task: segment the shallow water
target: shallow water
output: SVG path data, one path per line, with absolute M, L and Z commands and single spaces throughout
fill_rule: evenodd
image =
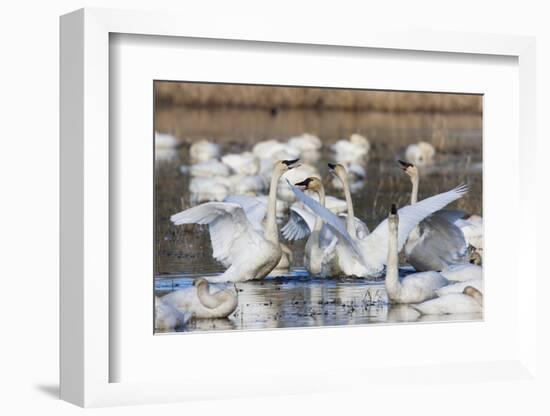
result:
M 190 164 L 188 150 L 193 141 L 206 137 L 222 146 L 222 154 L 250 150 L 255 142 L 271 138 L 285 139 L 306 132 L 317 134 L 325 144 L 318 160 L 315 164 L 325 179 L 327 194 L 343 198 L 343 193 L 333 187 L 325 163 L 334 161 L 328 148 L 330 144 L 355 132 L 366 134 L 372 146 L 365 165 L 367 176 L 352 193 L 356 215 L 364 220 L 371 230 L 386 217 L 390 204 L 406 205 L 410 198 L 411 185 L 408 177 L 397 167 L 396 159 L 401 158 L 407 145 L 422 140 L 432 142 L 438 149 L 434 165 L 421 169 L 419 199 L 448 190 L 462 183 L 468 184 L 470 190 L 466 196 L 449 207 L 461 209 L 471 213 L 482 214 L 482 162 L 481 116 L 413 114 L 406 115 L 325 111 L 284 111 L 273 116 L 269 112 L 245 110 L 191 111 L 174 108 L 160 109 L 156 114 L 156 131 L 174 134 L 183 144 L 175 151 L 157 155 L 155 171 L 155 228 L 156 232 L 155 269 L 155 290 L 159 295 L 189 285 L 193 278 L 223 272 L 223 267 L 212 258 L 207 227 L 195 225 L 175 227 L 169 221 L 171 215 L 192 205 L 188 190 L 189 176 L 180 173 L 179 166 Z M 238 283 L 239 303 L 237 310 L 229 319 L 191 321 L 185 330 L 192 331 L 296 327 L 396 322 L 477 319 L 481 317 L 460 317 L 452 316 L 428 317 L 408 316 L 406 308 L 388 306 L 382 281 L 371 281 L 363 279 L 309 279 L 302 263 L 305 240 L 287 244 L 294 253 L 293 270 L 286 277 L 254 282 Z
M 418 312 L 406 305 L 392 305 L 388 302 L 383 280 L 378 281 L 352 278 L 334 279 L 311 279 L 305 270 L 297 269 L 292 273 L 285 277 L 268 278 L 262 281 L 237 283 L 238 303 L 237 310 L 226 319 L 200 319 L 190 321 L 186 327 L 175 328 L 175 332 L 189 332 L 308 327 L 419 322 L 481 320 L 482 314 L 426 316 L 421 316 Z M 180 276 L 156 278 L 156 295 L 161 296 L 175 290 L 191 287 L 194 276 Z M 220 288 L 225 285 L 212 285 Z

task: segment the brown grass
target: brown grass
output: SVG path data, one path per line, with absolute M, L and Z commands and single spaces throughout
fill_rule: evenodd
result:
M 225 108 L 258 109 L 305 109 L 363 111 L 367 110 L 398 113 L 409 112 L 425 112 L 481 114 L 482 108 L 482 97 L 478 95 L 471 95 L 439 93 L 405 92 L 317 88 L 286 87 L 216 84 L 163 82 L 157 81 L 155 85 L 155 97 L 157 105 L 161 107 L 172 106 L 182 106 L 190 108 Z

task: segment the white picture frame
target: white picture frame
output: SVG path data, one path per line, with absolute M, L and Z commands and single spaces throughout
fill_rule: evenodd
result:
M 455 381 L 478 383 L 484 380 L 536 380 L 536 307 L 535 290 L 537 277 L 534 256 L 536 218 L 531 207 L 535 205 L 535 185 L 531 179 L 535 163 L 535 40 L 529 37 L 459 33 L 406 32 L 367 30 L 329 34 L 322 30 L 303 33 L 297 28 L 287 28 L 283 31 L 276 25 L 240 27 L 238 33 L 229 21 L 208 26 L 176 14 L 95 9 L 83 9 L 61 17 L 61 373 L 61 398 L 81 406 L 97 406 L 178 401 L 206 398 L 337 391 L 358 384 L 373 386 L 375 381 L 399 377 L 404 384 Z M 110 34 L 118 34 L 278 43 L 283 50 L 289 44 L 312 45 L 329 45 L 333 48 L 363 48 L 456 54 L 508 56 L 518 60 L 519 105 L 518 166 L 510 167 L 517 170 L 519 180 L 519 201 L 513 208 L 521 220 L 517 233 L 517 262 L 522 264 L 522 279 L 528 290 L 517 287 L 517 328 L 513 353 L 494 361 L 442 361 L 437 365 L 419 362 L 414 368 L 370 367 L 367 377 L 360 368 L 329 368 L 330 379 L 349 382 L 327 382 L 316 372 L 299 371 L 295 373 L 266 371 L 268 382 L 242 381 L 235 386 L 227 387 L 226 378 L 215 383 L 197 373 L 187 380 L 125 381 L 114 382 L 111 369 L 116 361 L 121 359 L 111 347 L 110 312 L 117 308 L 110 296 L 114 290 L 109 279 L 115 259 L 110 258 L 110 229 L 113 219 L 110 209 L 110 173 L 116 170 L 110 157 L 109 141 L 110 133 Z M 321 343 L 320 335 L 342 337 L 345 331 L 355 331 L 343 328 L 337 331 L 294 333 L 304 343 L 313 338 Z M 254 334 L 255 339 L 268 336 Z

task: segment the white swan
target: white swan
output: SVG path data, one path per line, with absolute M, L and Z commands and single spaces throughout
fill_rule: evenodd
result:
M 399 277 L 398 262 L 398 258 L 399 216 L 395 205 L 392 205 L 388 221 L 389 236 L 387 265 L 385 281 L 385 285 L 388 297 L 392 301 L 396 303 L 419 303 L 436 297 L 436 290 L 445 286 L 449 282 L 440 274 L 434 271 L 415 273 L 408 275 L 403 278 Z
M 189 151 L 191 159 L 195 162 L 203 162 L 212 159 L 218 158 L 220 153 L 218 145 L 207 140 L 202 140 L 198 141 L 191 144 Z
M 191 178 L 189 185 L 189 189 L 191 202 L 193 205 L 204 202 L 217 201 L 223 201 L 232 191 L 233 183 L 226 177 L 217 176 L 215 177 L 204 177 L 199 176 Z
M 177 139 L 172 135 L 167 133 L 160 133 L 155 131 L 155 147 L 157 150 L 160 149 L 170 149 L 178 147 L 179 143 Z
M 351 135 L 349 140 L 339 140 L 330 147 L 334 154 L 334 158 L 340 163 L 356 163 L 363 160 L 367 156 L 370 149 L 370 144 L 368 140 L 365 136 L 356 133 Z
M 252 149 L 252 153 L 261 159 L 267 159 L 272 160 L 277 159 L 282 157 L 286 159 L 297 158 L 300 156 L 300 151 L 292 147 L 286 143 L 281 142 L 277 140 L 272 139 L 256 143 Z
M 328 230 L 323 230 L 323 222 L 321 217 L 316 215 L 312 229 L 305 246 L 304 253 L 304 264 L 309 273 L 314 276 L 326 277 L 331 275 L 333 271 L 331 265 L 334 255 L 334 250 L 337 240 L 333 233 Z M 319 202 L 323 207 L 325 204 L 325 191 L 322 182 L 317 178 L 306 178 L 304 181 L 294 184 L 304 190 L 309 190 L 318 194 Z
M 352 236 L 338 217 L 296 188 L 292 187 L 293 191 L 298 199 L 308 206 L 328 224 L 333 232 L 339 237 L 337 259 L 339 268 L 347 275 L 379 277 L 383 275 L 388 253 L 389 232 L 386 219 L 379 224 L 373 232 L 361 239 Z M 448 204 L 461 197 L 468 189 L 464 186 L 460 186 L 447 192 L 430 197 L 413 205 L 405 206 L 399 210 L 401 221 L 398 238 L 398 249 L 402 248 L 409 234 L 416 225 L 432 213 L 441 209 Z
M 180 171 L 185 174 L 188 171 L 191 176 L 200 177 L 204 177 L 229 176 L 230 172 L 229 166 L 223 163 L 216 159 L 212 159 L 207 161 L 194 164 L 189 167 L 185 166 L 180 168 Z
M 208 224 L 213 252 L 213 256 L 228 269 L 220 275 L 208 279 L 213 282 L 244 281 L 264 278 L 274 269 L 281 259 L 281 248 L 279 242 L 279 234 L 276 219 L 276 200 L 277 187 L 279 180 L 283 174 L 293 167 L 298 160 L 276 162 L 273 171 L 268 199 L 265 231 L 264 233 L 258 223 L 251 223 L 241 205 L 228 202 L 213 202 L 200 205 L 172 215 L 171 220 L 176 225 L 193 223 L 200 224 Z
M 468 286 L 472 286 L 473 287 L 482 293 L 483 293 L 483 279 L 473 279 L 471 280 L 455 282 L 450 282 L 450 284 L 441 288 L 436 291 L 437 296 L 442 296 L 453 293 L 462 293 L 464 289 Z
M 269 274 L 269 276 L 283 276 L 288 274 L 291 270 L 294 258 L 292 250 L 289 247 L 282 243 L 280 243 L 282 253 L 281 258 L 279 262 L 275 267 Z
M 297 150 L 301 153 L 304 152 L 316 151 L 322 148 L 322 143 L 320 139 L 316 136 L 312 134 L 305 133 L 299 136 L 291 137 L 287 142 L 289 146 Z
M 409 236 L 405 248 L 405 254 L 408 262 L 418 271 L 441 270 L 453 264 L 462 264 L 468 262 L 468 248 L 462 231 L 448 218 L 452 212 L 436 212 L 416 226 Z M 410 178 L 412 184 L 411 199 L 411 205 L 417 203 L 419 184 L 419 174 L 415 165 L 399 160 L 402 169 Z
M 189 312 L 181 312 L 171 304 L 165 302 L 159 297 L 155 296 L 155 330 L 171 330 L 177 327 L 182 327 L 186 325 L 188 321 L 192 318 L 193 314 Z
M 405 154 L 405 159 L 409 162 L 414 164 L 418 166 L 424 166 L 429 165 L 433 163 L 433 159 L 435 155 L 435 150 L 434 146 L 427 142 L 422 141 L 415 144 L 412 144 L 407 147 Z
M 448 267 L 441 271 L 441 274 L 446 278 L 451 281 L 466 281 L 478 279 L 481 280 L 483 276 L 483 271 L 482 267 L 474 264 L 466 263 L 468 264 L 453 265 Z
M 422 314 L 427 315 L 458 314 L 464 314 L 481 313 L 483 306 L 483 296 L 481 292 L 472 286 L 466 286 L 462 293 L 452 293 L 411 306 Z
M 318 169 L 314 166 L 307 164 L 302 164 L 294 169 L 293 169 L 285 174 L 283 178 L 284 180 L 279 183 L 277 194 L 280 199 L 290 203 L 294 202 L 296 198 L 288 182 L 292 183 L 300 182 L 304 180 L 309 177 L 315 177 L 321 180 L 321 176 Z
M 230 167 L 236 174 L 248 176 L 258 174 L 260 170 L 260 162 L 258 157 L 251 152 L 247 151 L 239 154 L 228 154 L 224 155 L 221 159 L 223 163 Z
M 209 284 L 207 280 L 203 278 L 199 278 L 193 281 L 193 286 L 188 288 L 178 290 L 165 295 L 161 298 L 162 302 L 172 306 L 182 313 L 192 314 L 194 318 L 200 319 L 217 318 L 224 318 L 230 315 L 236 309 L 238 302 L 238 296 L 236 290 L 225 289 L 209 292 Z

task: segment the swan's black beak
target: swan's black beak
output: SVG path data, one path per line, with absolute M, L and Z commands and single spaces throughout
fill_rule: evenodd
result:
M 193 286 L 196 286 L 197 279 L 194 279 L 192 283 Z
M 409 167 L 413 167 L 413 164 L 400 160 L 398 160 L 398 162 L 402 170 L 406 171 Z
M 312 180 L 312 178 L 306 178 L 306 179 L 300 182 L 294 184 L 298 187 L 302 190 L 304 190 L 308 189 L 309 184 Z
M 286 165 L 288 169 L 296 168 L 301 165 L 299 164 L 298 163 L 300 159 L 297 159 L 293 160 L 283 160 L 282 163 Z
M 333 174 L 331 175 L 336 175 L 335 169 L 337 165 L 333 163 L 328 163 L 329 173 Z
M 397 215 L 397 208 L 396 204 L 392 204 L 391 207 L 390 214 L 393 215 Z

